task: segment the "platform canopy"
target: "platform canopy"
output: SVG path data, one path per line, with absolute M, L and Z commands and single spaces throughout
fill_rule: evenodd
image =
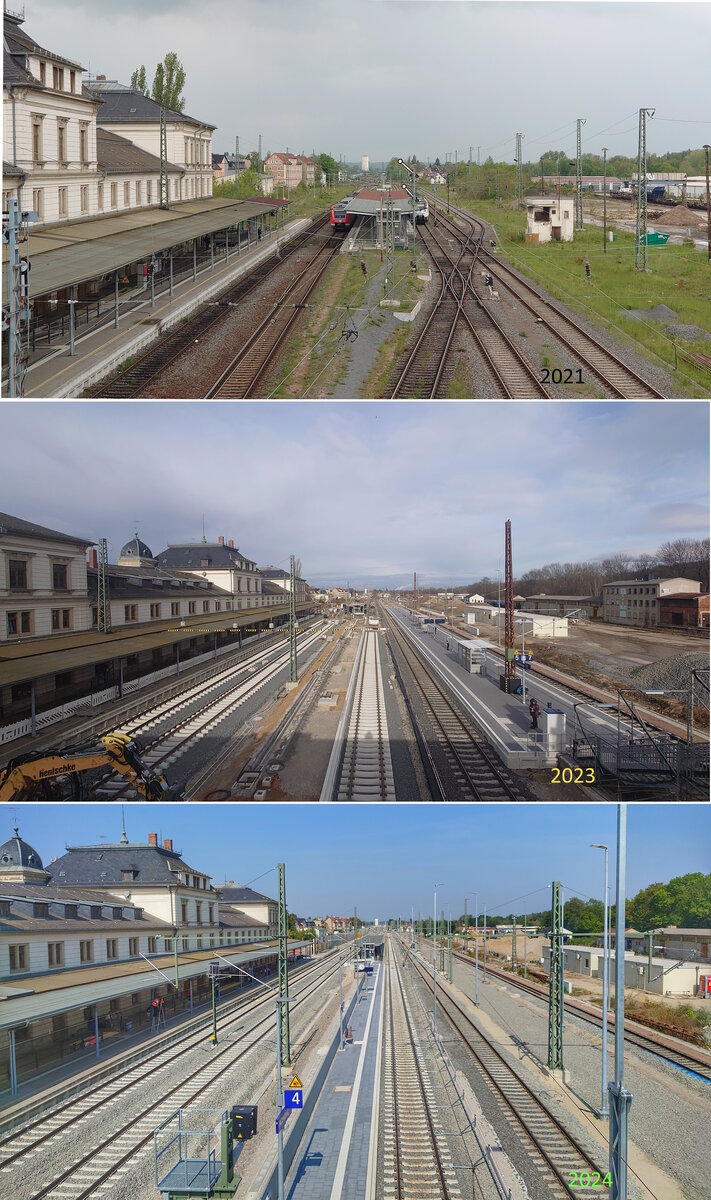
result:
M 23 250 L 31 258 L 30 297 L 34 299 L 46 294 L 102 276 L 194 238 L 208 235 L 282 206 L 282 201 L 265 199 L 235 200 L 203 198 L 173 203 L 167 211 L 156 207 L 132 210 L 108 216 L 64 223 L 32 230 L 30 225 L 29 246 Z M 3 296 L 8 294 L 7 271 L 7 248 L 3 245 Z
M 412 212 L 412 199 L 410 193 L 401 188 L 394 187 L 390 188 L 362 188 L 347 205 L 347 212 L 357 215 L 380 215 L 382 205 L 384 211 L 389 198 L 392 199 L 394 211 L 398 214 Z

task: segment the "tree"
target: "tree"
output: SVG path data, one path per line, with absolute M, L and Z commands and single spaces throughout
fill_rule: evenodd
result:
M 337 182 L 339 173 L 339 166 L 332 156 L 326 153 L 321 153 L 317 158 L 318 163 L 325 174 L 328 182 Z
M 182 112 L 185 104 L 182 92 L 185 81 L 185 72 L 175 52 L 169 52 L 162 63 L 157 64 L 152 91 L 152 98 L 158 103 L 175 111 Z
M 146 80 L 146 73 L 145 64 L 136 69 L 132 74 L 130 83 L 130 87 L 146 96 L 150 95 Z
M 185 82 L 185 72 L 175 52 L 167 53 L 162 63 L 157 64 L 152 87 L 149 93 L 146 78 L 146 69 L 143 64 L 133 72 L 131 78 L 131 87 L 160 104 L 174 111 L 183 112 L 185 102 L 182 92 Z

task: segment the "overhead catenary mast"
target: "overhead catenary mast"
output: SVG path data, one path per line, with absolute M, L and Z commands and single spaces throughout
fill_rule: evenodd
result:
M 511 524 L 510 518 L 505 524 L 505 670 L 500 683 L 502 690 L 509 692 L 514 690 L 514 681 L 516 677 L 515 664 L 514 619 Z M 500 622 L 500 611 L 497 615 Z

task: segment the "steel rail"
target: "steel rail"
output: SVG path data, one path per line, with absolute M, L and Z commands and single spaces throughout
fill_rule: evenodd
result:
M 260 285 L 268 280 L 270 275 L 328 225 L 329 217 L 325 216 L 280 246 L 280 258 L 270 257 L 256 265 L 232 285 L 227 284 L 215 301 L 205 301 L 205 306 L 185 324 L 167 332 L 160 340 L 136 359 L 128 369 L 117 375 L 99 390 L 92 391 L 92 395 L 107 399 L 123 399 L 139 396 L 146 385 L 150 382 L 183 351 L 194 344 L 196 336 L 202 337 L 228 315 L 230 307 L 243 300 Z
M 694 1057 L 694 1050 L 691 1046 L 688 1053 L 684 1048 L 667 1045 L 659 1039 L 654 1030 L 650 1029 L 649 1033 L 630 1028 L 629 1020 L 625 1021 L 624 1039 L 645 1050 L 697 1074 L 711 1081 L 711 1059 L 700 1050 L 698 1057 Z M 535 997 L 547 1002 L 549 988 L 532 980 L 527 980 L 488 963 L 487 968 L 488 973 Z M 565 1002 L 566 1009 L 570 1014 L 602 1029 L 603 1020 L 602 1013 L 591 1011 L 578 1000 L 572 997 L 566 997 Z M 475 965 L 468 955 L 453 950 L 454 957 L 465 963 L 474 971 Z M 614 1030 L 614 1013 L 608 1013 L 608 1027 Z
M 469 726 L 455 708 L 457 701 L 448 695 L 427 664 L 421 657 L 416 647 L 406 640 L 394 621 L 390 621 L 388 628 L 408 665 L 414 681 L 433 723 L 440 731 L 440 738 L 445 744 L 446 750 L 453 758 L 475 800 L 508 799 L 517 801 L 529 798 L 519 781 L 507 778 L 506 768 L 496 762 L 494 752 L 490 750 L 484 739 Z M 466 752 L 472 754 L 477 767 L 484 768 L 490 778 L 483 780 L 474 778 L 471 767 L 467 765 L 435 707 L 437 703 L 444 708 L 448 720 L 455 722 L 455 728 L 466 744 Z M 429 696 L 417 672 L 413 668 L 413 662 L 417 665 L 420 676 L 424 676 L 428 687 L 435 692 L 435 701 Z M 501 792 L 501 797 L 491 796 L 492 788 Z M 488 791 L 486 795 L 481 794 L 483 786 Z
M 482 256 L 491 272 L 534 317 L 536 321 L 541 323 L 570 351 L 574 358 L 589 369 L 592 373 L 616 398 L 627 399 L 648 398 L 661 399 L 666 398 L 642 377 L 567 314 L 562 311 L 553 300 L 541 295 L 534 285 L 519 275 L 513 268 L 491 253 L 482 249 Z M 633 388 L 623 390 L 605 373 L 604 360 L 611 366 L 632 382 Z M 464 210 L 455 209 L 455 214 L 468 221 L 473 221 L 481 227 L 483 234 L 486 229 L 485 222 Z M 603 366 L 597 365 L 590 357 L 591 352 L 602 357 Z M 560 328 L 560 323 L 573 333 L 573 339 Z M 451 226 L 455 223 L 443 216 L 442 222 Z M 558 325 L 550 317 L 553 313 Z
M 24 1141 L 19 1149 L 0 1158 L 0 1172 L 40 1147 L 44 1147 L 52 1138 L 60 1136 L 68 1129 L 95 1112 L 94 1108 L 83 1107 L 57 1124 L 57 1118 L 84 1104 L 85 1100 L 94 1093 L 101 1093 L 100 1105 L 112 1100 L 136 1086 L 137 1078 L 126 1078 L 137 1074 L 140 1081 L 146 1078 L 146 1066 L 159 1060 L 147 1073 L 155 1074 L 179 1058 L 189 1050 L 204 1043 L 204 1031 L 210 1020 L 209 1013 L 204 1013 L 174 1037 L 168 1039 L 156 1049 L 143 1055 L 139 1055 L 110 1077 L 97 1080 L 88 1090 L 44 1111 L 41 1115 L 30 1117 L 30 1127 L 33 1135 L 47 1125 L 51 1128 L 28 1142 Z M 225 1029 L 255 1012 L 268 1000 L 268 996 L 250 993 L 228 1002 L 218 1010 L 221 1030 Z M 321 963 L 330 960 L 336 951 L 332 950 L 316 964 L 295 973 L 299 981 L 308 979 L 317 974 Z M 28 1126 L 24 1123 L 16 1126 L 10 1134 L 0 1139 L 0 1156 L 4 1147 L 12 1145 Z M 274 941 L 273 946 L 276 955 L 278 945 Z M 261 949 L 267 948 L 263 943 L 256 946 Z M 233 947 L 220 947 L 229 952 Z
M 183 1078 L 182 1082 L 163 1094 L 160 1100 L 153 1101 L 140 1113 L 128 1121 L 118 1130 L 105 1138 L 32 1196 L 29 1200 L 41 1200 L 55 1192 L 66 1200 L 66 1181 L 84 1169 L 91 1160 L 101 1155 L 138 1125 L 147 1120 L 155 1109 L 164 1109 L 167 1101 L 183 1091 L 188 1084 L 198 1083 L 198 1077 L 207 1072 L 210 1077 L 187 1095 L 180 1098 L 182 1106 L 193 1102 L 206 1091 L 217 1083 L 224 1072 L 225 1066 L 215 1073 L 215 1064 L 230 1054 L 234 1047 L 263 1026 L 263 1031 L 246 1046 L 230 1059 L 227 1065 L 231 1068 L 263 1040 L 274 1018 L 270 1012 L 238 1040 L 213 1054 L 209 1063 L 203 1064 Z M 77 1182 L 79 1189 L 71 1200 L 86 1200 L 144 1147 L 153 1140 L 153 1128 L 146 1133 L 138 1132 L 138 1139 L 124 1151 L 119 1151 L 119 1157 L 99 1173 L 93 1181 L 87 1185 L 81 1180 Z M 301 990 L 293 1002 L 293 1012 L 337 970 L 335 966 L 322 976 L 313 988 Z M 94 1111 L 101 1110 L 100 1101 Z
M 533 1145 L 552 1175 L 555 1185 L 561 1189 L 561 1195 L 574 1196 L 579 1200 L 589 1196 L 589 1187 L 570 1183 L 570 1174 L 595 1173 L 601 1180 L 606 1172 L 597 1165 L 588 1153 L 520 1076 L 491 1040 L 476 1026 L 467 1012 L 442 986 L 438 995 L 438 1005 L 468 1048 L 487 1082 L 515 1118 L 521 1130 Z M 411 955 L 410 960 L 430 992 L 433 988 L 428 972 L 416 957 Z
M 325 244 L 319 247 L 314 257 L 290 283 L 272 306 L 270 310 L 209 390 L 205 398 L 243 399 L 251 396 L 261 377 L 290 331 L 332 260 L 340 250 L 342 239 L 332 235 Z M 294 295 L 297 296 L 286 320 L 278 330 L 277 323 L 287 311 L 287 302 Z M 253 350 L 260 354 L 256 366 L 251 366 L 246 361 Z M 260 348 L 259 344 L 265 333 L 273 334 L 272 340 Z M 303 292 L 299 291 L 300 286 L 305 286 Z
M 441 1200 L 450 1200 L 451 1193 L 446 1182 L 445 1171 L 437 1141 L 430 1104 L 414 1039 L 414 1033 L 405 1002 L 404 989 L 397 959 L 388 940 L 389 961 L 388 982 L 388 1007 L 390 1043 L 390 1065 L 392 1076 L 392 1094 L 396 1176 L 398 1200 L 407 1200 L 408 1192 L 405 1175 L 416 1169 L 421 1177 L 424 1171 L 429 1181 L 432 1166 Z M 406 1121 L 414 1116 L 413 1133 L 424 1115 L 431 1156 L 430 1164 L 423 1166 L 420 1160 L 421 1144 L 417 1144 L 417 1159 L 415 1163 L 405 1163 L 406 1153 L 405 1142 L 411 1140 L 413 1135 L 406 1127 Z M 414 1065 L 417 1087 L 417 1092 L 414 1101 L 405 1082 L 401 1088 L 398 1072 L 398 1049 L 403 1049 L 408 1058 L 410 1070 Z M 392 970 L 397 981 L 405 1038 L 396 1039 Z M 422 1195 L 421 1184 L 416 1183 L 408 1190 L 418 1196 Z M 405 1113 L 405 1094 L 407 1094 L 409 1111 Z
M 142 746 L 142 758 L 148 767 L 155 769 L 176 753 L 177 746 L 171 745 L 156 757 L 153 753 L 161 744 L 178 736 L 181 730 L 197 720 L 201 722 L 181 743 L 182 747 L 196 740 L 219 715 L 219 706 L 228 707 L 233 704 L 236 708 L 248 699 L 251 693 L 262 687 L 285 666 L 288 658 L 288 649 L 276 647 L 276 652 L 266 664 L 254 669 L 253 673 L 247 672 L 248 678 L 235 680 L 227 689 L 212 697 Z M 130 783 L 121 783 L 114 775 L 108 774 L 91 790 L 95 796 L 107 791 L 112 800 L 137 789 Z M 304 631 L 301 635 L 303 639 L 301 645 L 304 650 L 311 645 L 319 635 L 315 632 Z M 254 685 L 242 698 L 235 699 L 232 693 L 250 683 Z M 162 720 L 169 719 L 171 709 L 168 709 Z M 182 704 L 174 706 L 174 710 L 189 702 L 183 698 Z M 158 718 L 154 717 L 142 723 L 147 725 Z M 135 728 L 132 724 L 128 731 L 134 734 Z M 106 787 L 116 782 L 119 787 Z M 204 687 L 197 694 L 205 693 Z M 235 674 L 243 673 L 235 670 Z

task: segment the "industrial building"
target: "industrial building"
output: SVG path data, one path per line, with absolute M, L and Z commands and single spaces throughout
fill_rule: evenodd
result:
M 651 975 L 648 956 L 625 951 L 625 987 L 639 990 L 655 995 L 678 996 L 698 996 L 701 992 L 700 977 L 709 974 L 708 965 L 698 962 L 672 961 L 668 958 L 651 957 Z M 563 947 L 564 975 L 580 975 L 602 980 L 603 972 L 603 951 L 600 947 L 571 945 Z M 550 971 L 551 948 L 547 945 L 543 950 L 544 966 L 546 971 Z M 610 976 L 614 979 L 615 949 L 610 952 Z
M 557 595 L 541 593 L 537 595 L 529 596 L 526 601 L 528 611 L 537 614 L 544 614 L 561 617 L 574 615 L 588 619 L 595 619 L 601 616 L 602 604 L 602 596 L 592 597 L 588 595 Z
M 660 624 L 661 598 L 682 595 L 700 595 L 701 586 L 698 581 L 682 577 L 663 578 L 653 578 L 647 575 L 639 578 L 617 580 L 603 585 L 603 619 L 610 622 L 655 627 Z
M 659 603 L 659 627 L 663 626 L 691 629 L 709 628 L 709 593 L 690 594 L 683 591 L 669 595 L 661 596 Z

